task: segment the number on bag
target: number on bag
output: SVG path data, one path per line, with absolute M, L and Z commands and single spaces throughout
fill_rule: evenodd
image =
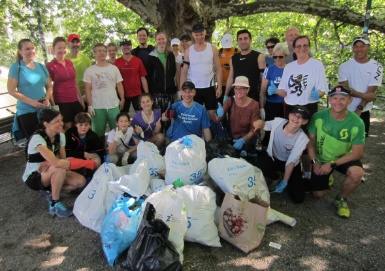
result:
M 249 181 L 248 187 L 250 187 L 250 188 L 254 186 L 256 186 L 255 177 L 256 176 L 251 176 L 249 177 L 248 178 L 248 183 Z
M 196 173 L 195 172 L 190 175 L 190 181 L 192 182 L 199 181 L 202 176 L 202 169 L 200 170 Z

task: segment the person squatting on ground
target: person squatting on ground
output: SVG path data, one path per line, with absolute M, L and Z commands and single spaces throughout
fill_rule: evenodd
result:
M 172 116 L 166 112 L 162 114 L 162 120 L 167 121 L 172 118 L 173 120 L 170 127 L 166 132 L 166 136 L 170 139 L 171 142 L 183 137 L 187 135 L 193 134 L 199 137 L 202 137 L 202 132 L 203 130 L 204 139 L 207 143 L 212 138 L 210 130 L 210 122 L 208 114 L 204 107 L 200 104 L 194 101 L 194 97 L 196 94 L 195 85 L 190 81 L 186 81 L 182 86 L 182 100 L 177 102 L 172 105 L 172 110 L 173 114 Z
M 66 140 L 66 144 L 65 148 L 67 157 L 73 157 L 86 160 L 94 160 L 96 165 L 95 170 L 101 165 L 101 161 L 104 161 L 105 151 L 104 144 L 95 132 L 91 130 L 91 117 L 88 113 L 84 112 L 80 112 L 74 117 L 75 126 L 69 129 L 65 132 Z M 85 174 L 86 177 L 92 177 L 94 171 L 86 171 Z
M 12 96 L 17 99 L 15 119 L 13 124 L 12 131 L 13 135 L 17 141 L 24 138 L 29 139 L 36 129 L 39 122 L 38 117 L 42 109 L 43 109 L 50 105 L 49 102 L 52 96 L 52 82 L 48 72 L 45 66 L 35 61 L 35 47 L 33 43 L 30 39 L 23 39 L 18 42 L 18 49 L 16 58 L 16 62 L 11 65 L 9 72 L 7 86 L 8 93 Z
M 105 45 L 100 42 L 93 47 L 93 53 L 96 60 L 96 64 L 90 67 L 85 71 L 83 80 L 86 88 L 86 97 L 88 105 L 88 112 L 92 118 L 92 129 L 104 142 L 104 138 L 107 122 L 111 130 L 115 129 L 116 125 L 115 120 L 116 117 L 123 108 L 125 102 L 123 85 L 122 83 L 123 79 L 119 70 L 116 66 L 109 63 L 106 59 L 107 53 L 107 49 Z
M 267 131 L 271 131 L 270 137 L 267 150 L 268 158 L 264 155 L 254 164 L 263 171 L 264 176 L 270 179 L 269 190 L 280 194 L 288 185 L 290 196 L 295 203 L 302 203 L 305 198 L 305 185 L 302 174 L 300 159 L 303 151 L 305 150 L 309 140 L 301 128 L 302 126 L 307 124 L 309 117 L 309 112 L 304 106 L 295 106 L 289 114 L 289 120 L 277 117 L 273 120 L 268 121 L 258 120 L 253 123 L 254 128 L 256 131 L 262 128 Z M 282 177 L 279 173 L 284 173 Z
M 338 86 L 329 91 L 328 98 L 329 108 L 316 113 L 312 117 L 308 128 L 310 141 L 308 145 L 308 153 L 313 165 L 313 170 L 309 184 L 309 190 L 313 192 L 314 197 L 319 198 L 324 197 L 329 186 L 329 177 L 334 170 L 346 175 L 343 181 L 341 191 L 335 198 L 334 203 L 337 209 L 337 214 L 342 217 L 350 217 L 350 211 L 347 204 L 347 198 L 359 185 L 363 176 L 364 172 L 361 160 L 364 151 L 365 137 L 365 129 L 364 124 L 357 114 L 348 110 L 348 106 L 352 101 L 351 92 L 343 86 Z
M 135 132 L 131 124 L 129 115 L 125 112 L 120 112 L 116 117 L 116 129 L 111 130 L 108 134 L 107 142 L 108 144 L 108 157 L 107 155 L 108 162 L 124 166 L 129 164 L 129 157 L 130 161 L 136 159 L 136 153 L 137 145 L 138 141 L 134 140 L 132 136 Z M 142 133 L 138 128 L 138 134 Z
M 59 199 L 61 190 L 73 190 L 84 187 L 86 182 L 85 178 L 81 175 L 69 170 L 77 169 L 84 167 L 91 169 L 95 169 L 95 162 L 91 160 L 87 161 L 72 158 L 66 159 L 65 144 L 65 137 L 62 132 L 63 126 L 62 116 L 58 111 L 51 109 L 46 109 L 41 112 L 40 119 L 41 129 L 37 130 L 29 140 L 26 148 L 27 164 L 22 178 L 26 185 L 33 190 L 41 191 L 46 196 L 49 203 L 49 212 L 52 216 L 56 215 L 62 218 L 72 216 L 72 211 L 67 208 Z
M 247 96 L 250 89 L 249 80 L 244 76 L 238 76 L 232 85 L 234 88 L 234 96 L 226 100 L 223 106 L 218 107 L 215 117 L 215 122 L 220 123 L 228 114 L 228 120 L 230 124 L 230 135 L 233 140 L 233 147 L 238 150 L 242 150 L 245 144 L 250 144 L 255 145 L 257 137 L 257 135 L 253 127 L 253 122 L 259 119 L 259 107 L 258 102 Z

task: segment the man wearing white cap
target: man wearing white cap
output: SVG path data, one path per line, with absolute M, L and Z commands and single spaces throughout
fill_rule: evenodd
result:
M 233 42 L 232 35 L 230 34 L 225 34 L 221 40 L 221 41 L 222 48 L 219 49 L 219 59 L 222 70 L 222 95 L 218 100 L 222 105 L 223 101 L 223 97 L 225 93 L 227 81 L 229 75 L 230 67 L 229 63 L 231 58 L 234 54 L 238 53 L 238 48 L 233 47 Z
M 368 136 L 370 121 L 370 112 L 373 107 L 373 101 L 376 96 L 376 90 L 382 84 L 383 70 L 381 63 L 369 58 L 368 53 L 370 49 L 370 41 L 365 37 L 358 37 L 353 40 L 353 45 L 352 49 L 355 57 L 345 62 L 339 67 L 338 78 L 339 84 L 340 84 L 350 87 L 351 93 L 353 97 L 353 100 L 348 109 L 358 114 L 364 122 L 365 126 L 365 135 Z
M 85 93 L 85 86 L 83 80 L 83 76 L 86 69 L 92 65 L 92 63 L 90 59 L 87 55 L 80 53 L 81 42 L 80 37 L 78 34 L 70 34 L 68 37 L 68 44 L 69 50 L 70 52 L 66 54 L 65 58 L 71 60 L 72 64 L 73 63 L 76 74 L 76 81 L 79 87 L 81 94 L 84 95 Z

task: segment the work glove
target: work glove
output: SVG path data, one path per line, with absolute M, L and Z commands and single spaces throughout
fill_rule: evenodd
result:
M 263 120 L 265 120 L 265 111 L 262 107 L 260 110 L 260 118 Z
M 281 181 L 276 187 L 274 191 L 276 193 L 282 193 L 283 191 L 286 187 L 288 183 L 284 180 L 282 179 Z
M 75 158 L 68 158 L 69 163 L 70 161 L 70 165 L 69 169 L 72 170 L 83 168 L 83 167 L 88 169 L 90 170 L 94 170 L 96 165 L 94 160 L 86 160 Z
M 96 116 L 95 115 L 95 111 L 93 107 L 94 106 L 88 106 L 88 112 L 91 116 L 92 117 Z
M 267 91 L 269 95 L 273 95 L 276 94 L 276 93 L 278 89 L 275 85 L 273 81 L 270 81 L 270 85 L 268 87 Z
M 227 101 L 228 96 L 224 95 L 223 98 L 223 103 L 225 103 L 226 99 Z
M 182 92 L 180 89 L 177 93 L 177 100 L 182 100 Z
M 124 136 L 122 131 L 117 127 L 115 131 L 114 141 L 119 142 L 119 138 L 120 139 Z
M 233 147 L 238 150 L 241 150 L 243 147 L 245 143 L 244 139 L 242 138 L 238 139 L 234 139 L 233 142 L 234 142 Z
M 222 117 L 224 115 L 224 111 L 222 106 L 218 101 L 217 115 L 218 117 Z
M 315 85 L 314 85 L 311 92 L 310 96 L 311 100 L 313 100 L 318 101 L 320 97 L 319 94 L 318 90 L 316 89 Z
M 129 153 L 127 152 L 126 151 L 123 155 L 122 160 L 121 161 L 123 166 L 127 165 L 128 163 Z

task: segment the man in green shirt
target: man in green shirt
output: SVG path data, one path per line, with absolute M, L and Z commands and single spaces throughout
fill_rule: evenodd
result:
M 70 52 L 66 54 L 65 58 L 71 60 L 73 63 L 75 69 L 76 75 L 76 81 L 80 89 L 81 94 L 84 95 L 85 93 L 85 88 L 83 80 L 83 76 L 86 69 L 92 65 L 92 63 L 90 59 L 87 55 L 80 53 L 80 49 L 81 43 L 80 36 L 76 34 L 70 34 L 68 37 L 68 45 Z
M 314 197 L 319 198 L 324 197 L 329 186 L 329 177 L 334 170 L 346 175 L 342 185 L 341 193 L 335 197 L 334 203 L 337 209 L 337 214 L 342 217 L 350 217 L 350 211 L 347 204 L 347 197 L 359 186 L 364 172 L 361 160 L 364 151 L 365 137 L 365 129 L 363 121 L 354 112 L 348 111 L 348 106 L 352 101 L 350 90 L 342 86 L 337 86 L 330 91 L 328 95 L 328 100 L 330 108 L 315 113 L 312 117 L 308 129 L 310 141 L 308 145 L 308 153 L 313 165 L 313 170 L 309 188 L 313 193 Z

